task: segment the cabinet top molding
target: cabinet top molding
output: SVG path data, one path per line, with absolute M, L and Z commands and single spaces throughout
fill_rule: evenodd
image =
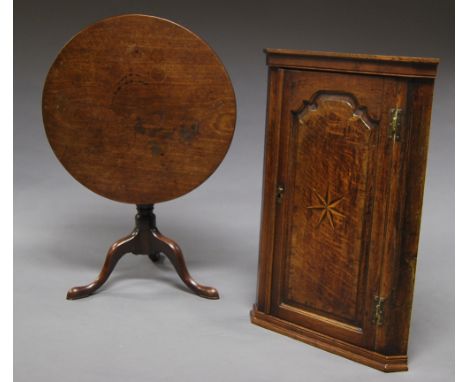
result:
M 267 56 L 267 66 L 294 69 L 304 69 L 326 71 L 343 72 L 402 77 L 432 78 L 436 77 L 439 59 L 433 58 L 375 55 L 313 51 L 299 50 L 277 49 L 263 49 Z

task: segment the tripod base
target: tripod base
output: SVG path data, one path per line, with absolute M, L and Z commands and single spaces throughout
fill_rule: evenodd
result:
M 115 242 L 110 248 L 107 254 L 104 264 L 100 273 L 96 280 L 89 284 L 84 286 L 73 287 L 68 291 L 67 298 L 71 300 L 86 297 L 94 293 L 97 289 L 101 287 L 109 277 L 117 263 L 124 254 L 128 253 L 148 255 L 152 261 L 156 262 L 160 260 L 162 252 L 169 259 L 178 274 L 182 280 L 193 292 L 202 297 L 210 299 L 219 299 L 219 294 L 215 288 L 202 285 L 196 282 L 188 272 L 182 252 L 177 243 L 161 234 L 156 227 L 155 218 L 153 211 L 153 205 L 137 205 L 138 212 L 135 218 L 136 224 L 135 228 L 131 234 Z

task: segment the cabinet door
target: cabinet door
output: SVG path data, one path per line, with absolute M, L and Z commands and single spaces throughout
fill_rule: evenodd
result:
M 281 108 L 278 186 L 284 188 L 277 204 L 273 263 L 271 313 L 288 321 L 357 345 L 373 348 L 379 322 L 375 322 L 375 299 L 387 293 L 384 274 L 386 254 L 396 248 L 392 231 L 398 219 L 398 204 L 394 196 L 398 190 L 398 184 L 391 179 L 400 179 L 401 167 L 396 164 L 401 154 L 401 141 L 391 135 L 389 110 L 405 105 L 406 82 L 388 77 L 292 70 L 281 70 L 283 79 Z

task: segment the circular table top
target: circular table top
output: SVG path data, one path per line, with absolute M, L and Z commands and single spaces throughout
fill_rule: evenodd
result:
M 168 20 L 146 15 L 123 15 L 102 20 L 86 28 L 64 46 L 50 69 L 43 91 L 43 120 L 49 142 L 58 159 L 72 176 L 89 189 L 112 200 L 136 204 L 151 204 L 176 198 L 194 189 L 208 178 L 222 161 L 229 147 L 234 131 L 236 115 L 235 95 L 228 75 L 221 61 L 210 47 L 199 37 L 185 28 Z

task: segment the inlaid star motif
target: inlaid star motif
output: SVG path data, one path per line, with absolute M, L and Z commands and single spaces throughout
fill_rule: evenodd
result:
M 342 213 L 336 210 L 336 206 L 343 201 L 344 197 L 341 197 L 333 199 L 332 198 L 329 191 L 328 187 L 324 198 L 313 188 L 313 191 L 319 202 L 319 204 L 306 207 L 307 209 L 322 210 L 316 227 L 320 226 L 320 225 L 326 216 L 333 230 L 335 229 L 335 224 L 334 220 L 337 216 L 341 217 L 345 217 Z

